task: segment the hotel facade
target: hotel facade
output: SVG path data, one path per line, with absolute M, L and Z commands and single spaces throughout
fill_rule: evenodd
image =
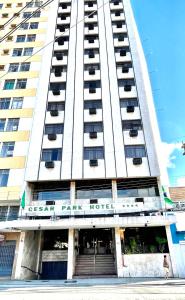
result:
M 159 161 L 160 139 L 147 68 L 132 10 L 130 0 L 64 0 L 43 2 L 1 1 L 0 8 L 1 19 L 0 24 L 1 34 L 0 81 L 0 210 L 1 214 L 0 231 L 0 276 L 8 276 L 14 279 L 68 279 L 87 276 L 150 277 L 163 277 L 162 259 L 165 252 L 170 264 L 170 276 L 177 276 L 171 236 L 169 226 L 174 220 L 164 212 L 165 206 L 161 189 L 163 174 Z

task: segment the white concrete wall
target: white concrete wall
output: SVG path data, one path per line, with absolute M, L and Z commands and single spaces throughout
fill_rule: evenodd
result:
M 155 253 L 157 254 L 137 254 L 123 255 L 123 259 L 125 267 L 122 268 L 122 277 L 154 277 L 152 278 L 161 277 L 165 277 L 165 273 L 163 267 L 163 258 L 164 254 L 168 255 L 167 256 L 167 259 L 169 263 L 170 267 L 169 277 L 173 277 L 173 274 L 170 257 L 168 253 Z

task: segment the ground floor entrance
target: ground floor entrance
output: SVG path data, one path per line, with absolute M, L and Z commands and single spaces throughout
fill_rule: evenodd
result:
M 78 245 L 76 258 L 75 271 L 75 275 L 78 276 L 86 275 L 90 276 L 101 275 L 116 275 L 115 260 L 115 255 L 114 250 L 115 252 L 114 241 L 114 229 L 106 228 L 104 229 L 82 229 L 78 231 Z

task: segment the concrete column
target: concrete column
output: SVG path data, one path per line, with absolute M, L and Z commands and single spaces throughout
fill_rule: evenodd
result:
M 122 257 L 121 244 L 120 233 L 120 229 L 121 228 L 117 227 L 115 229 L 115 241 L 116 255 L 116 259 L 117 275 L 119 277 L 123 277 L 123 268 Z
M 117 184 L 116 180 L 112 180 L 112 197 L 114 204 L 116 202 L 117 198 Z
M 25 240 L 25 232 L 21 232 L 19 242 L 17 257 L 16 267 L 15 268 L 15 272 L 14 279 L 21 279 L 21 266 L 23 257 L 23 253 Z
M 73 278 L 74 268 L 75 251 L 74 246 L 74 229 L 69 229 L 68 236 L 68 258 L 67 275 L 67 279 L 71 279 Z
M 176 260 L 177 260 L 176 255 L 176 251 L 172 241 L 172 239 L 170 227 L 168 224 L 165 228 L 166 228 L 166 232 L 168 244 L 169 250 L 171 261 L 172 269 L 174 278 L 175 277 L 179 277 L 177 265 Z
M 70 197 L 71 205 L 75 204 L 75 183 L 76 182 L 72 181 L 70 187 Z
M 39 272 L 40 270 L 41 261 L 42 253 L 42 241 L 43 235 L 42 233 L 44 232 L 40 231 L 38 233 L 39 237 L 38 238 L 38 254 L 37 258 L 36 271 Z M 40 276 L 39 277 L 40 279 Z

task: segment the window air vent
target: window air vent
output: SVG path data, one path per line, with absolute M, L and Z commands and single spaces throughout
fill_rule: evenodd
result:
M 97 138 L 97 132 L 89 132 L 89 137 L 90 139 L 94 139 Z
M 89 2 L 88 5 L 88 7 L 93 7 L 93 2 Z
M 140 157 L 136 158 L 133 158 L 133 163 L 134 165 L 138 165 L 142 164 L 142 158 Z
M 131 85 L 125 85 L 124 87 L 124 91 L 128 92 L 131 91 L 132 87 Z
M 51 116 L 58 116 L 58 110 L 51 110 L 50 113 Z
M 49 169 L 54 168 L 54 161 L 46 161 L 45 163 L 45 167 Z
M 90 52 L 89 54 L 89 58 L 95 58 L 95 56 L 94 52 Z
M 135 202 L 140 202 L 144 203 L 144 198 L 135 198 Z
M 133 105 L 128 105 L 127 108 L 127 113 L 131 113 L 134 112 L 135 108 Z
M 60 77 L 62 72 L 61 73 L 61 69 L 56 68 L 54 72 L 54 73 L 56 77 Z
M 98 199 L 90 199 L 90 204 L 98 204 Z
M 89 114 L 92 115 L 96 114 L 97 110 L 96 112 L 96 108 L 89 108 Z
M 55 205 L 55 201 L 46 201 L 46 205 Z
M 57 137 L 55 133 L 51 133 L 53 134 L 48 134 L 48 140 L 53 141 L 54 139 L 55 141 Z
M 58 45 L 64 45 L 64 40 L 62 39 L 58 39 Z
M 59 95 L 60 95 L 60 90 L 54 90 L 52 91 L 54 96 Z
M 134 129 L 131 129 L 129 132 L 129 136 L 132 137 L 137 137 L 138 135 L 138 130 Z
M 89 30 L 94 30 L 94 25 L 93 24 L 89 24 L 88 29 Z
M 121 15 L 119 11 L 116 11 L 115 14 L 116 18 L 117 17 Z
M 98 166 L 98 160 L 96 159 L 92 159 L 89 161 L 89 165 L 92 167 L 94 167 Z
M 123 42 L 124 40 L 124 36 L 119 36 L 118 39 L 119 42 Z

